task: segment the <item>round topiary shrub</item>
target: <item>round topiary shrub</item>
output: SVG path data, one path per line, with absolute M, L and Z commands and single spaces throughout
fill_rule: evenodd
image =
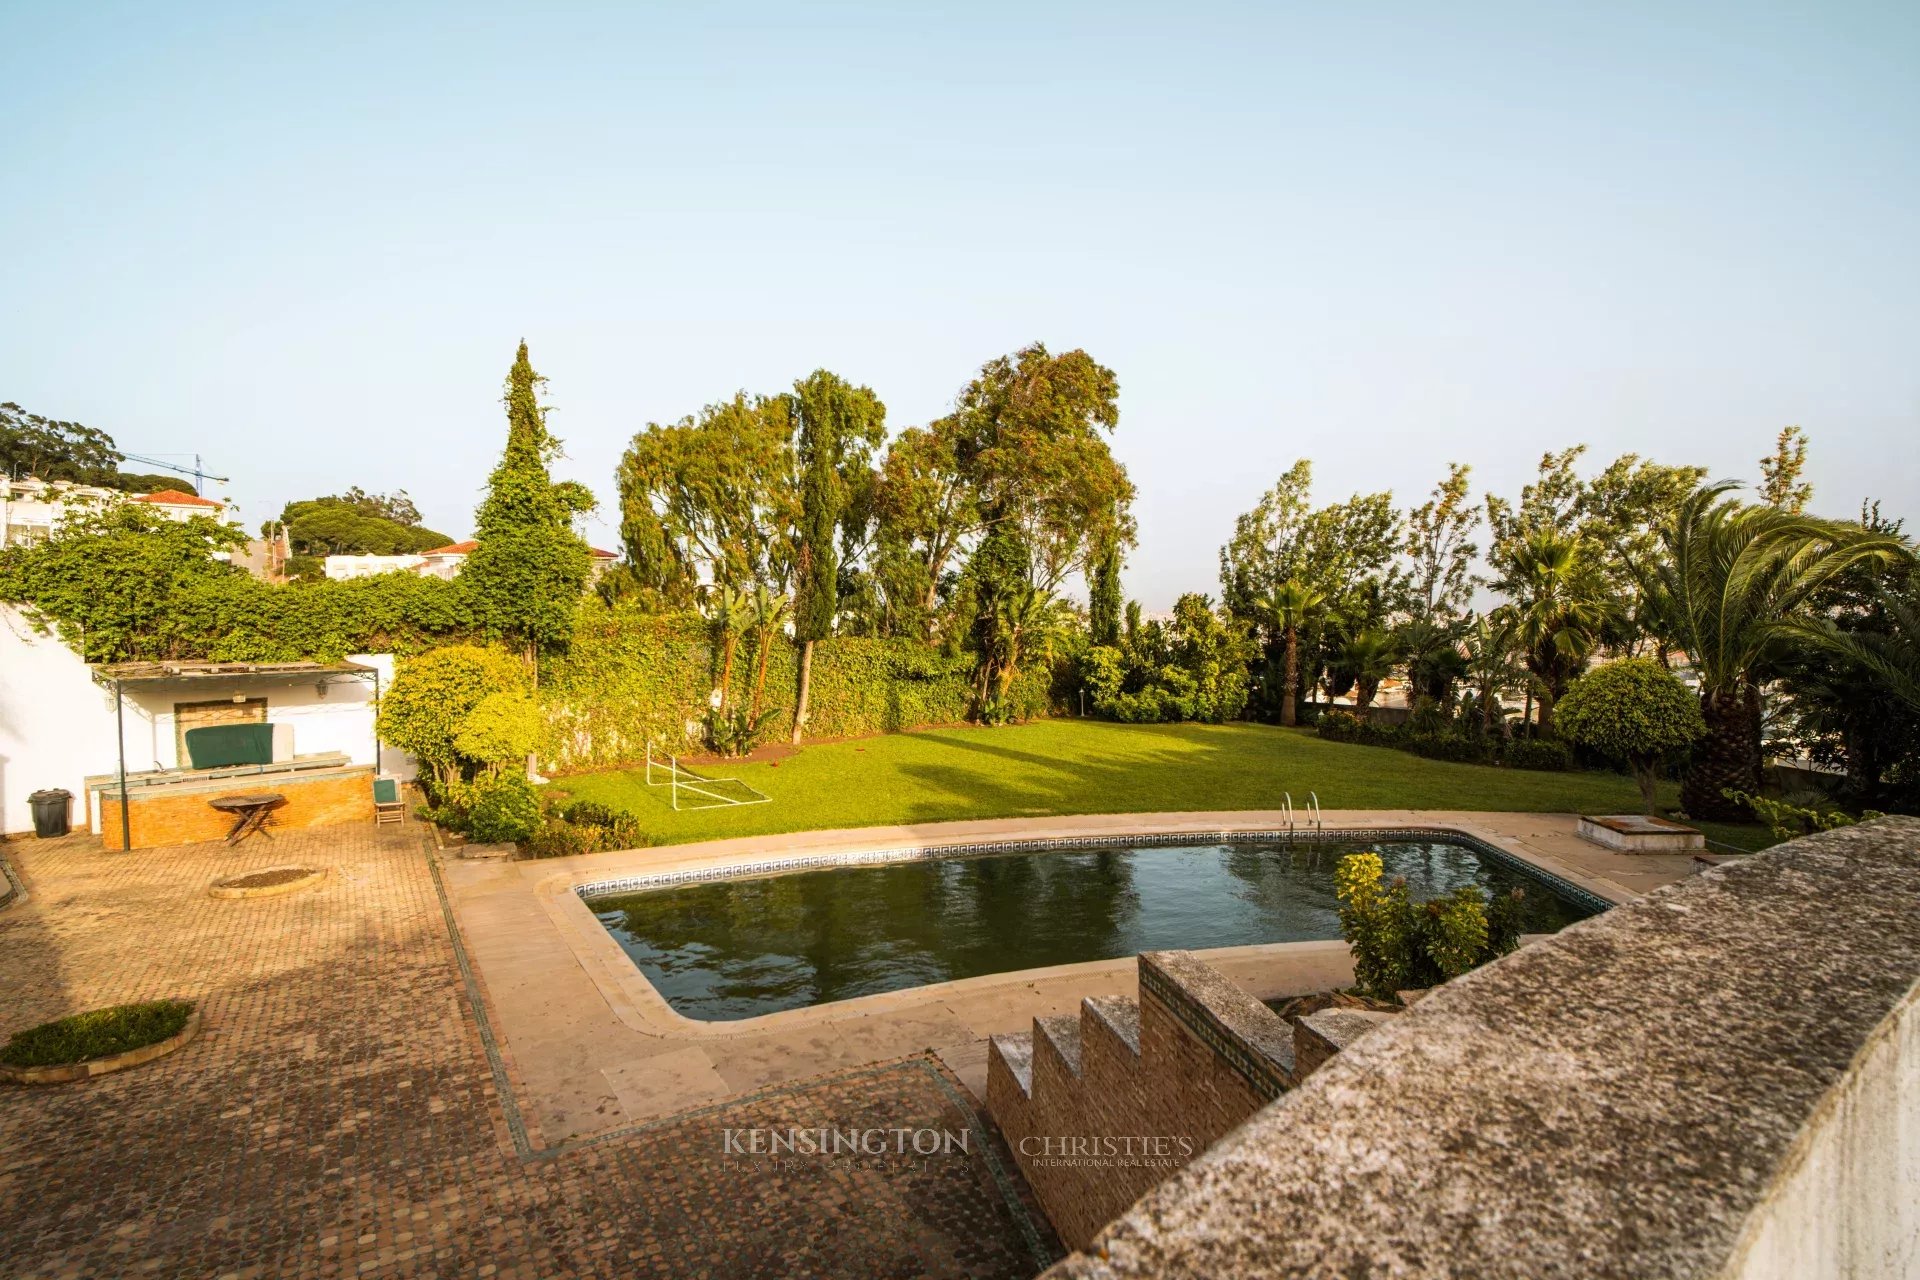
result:
M 195 1008 L 191 1001 L 161 1000 L 122 1005 L 73 1015 L 15 1033 L 0 1051 L 0 1065 L 18 1068 L 40 1068 L 69 1066 L 145 1048 L 178 1035 L 187 1025 Z
M 1566 738 L 1629 766 L 1638 782 L 1647 815 L 1655 813 L 1655 791 L 1660 763 L 1684 750 L 1707 733 L 1698 698 L 1666 668 L 1648 658 L 1627 658 L 1596 667 L 1574 681 L 1556 709 L 1557 727 Z

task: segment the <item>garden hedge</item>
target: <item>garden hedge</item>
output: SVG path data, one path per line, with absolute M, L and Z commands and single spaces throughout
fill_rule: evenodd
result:
M 544 768 L 571 771 L 640 761 L 649 739 L 660 752 L 686 753 L 701 750 L 700 723 L 720 674 L 721 654 L 710 623 L 694 614 L 650 614 L 626 605 L 607 606 L 591 600 L 580 611 L 570 646 L 542 664 L 539 694 L 547 722 L 540 755 Z M 808 738 L 848 737 L 965 720 L 973 702 L 972 659 L 913 640 L 837 637 L 818 642 L 813 659 Z M 777 740 L 789 731 L 798 678 L 799 647 L 783 635 L 775 637 L 767 658 L 761 708 L 780 710 L 769 733 Z M 1037 659 L 1024 668 L 1013 693 L 1015 718 L 1026 719 L 1049 712 L 1051 671 Z M 755 635 L 750 631 L 737 642 L 728 695 L 735 705 L 751 705 L 758 661 Z

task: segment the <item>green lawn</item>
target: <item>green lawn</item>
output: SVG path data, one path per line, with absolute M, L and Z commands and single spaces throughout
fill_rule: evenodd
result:
M 702 775 L 739 777 L 773 798 L 772 804 L 672 811 L 666 787 L 646 787 L 639 769 L 560 778 L 555 786 L 575 796 L 623 808 L 639 816 L 652 839 L 661 844 L 789 831 L 1000 817 L 1086 813 L 1277 808 L 1285 791 L 1299 809 L 1315 791 L 1324 809 L 1403 808 L 1571 812 L 1633 812 L 1639 808 L 1638 790 L 1627 777 L 1604 773 L 1543 773 L 1432 761 L 1390 749 L 1326 742 L 1309 731 L 1254 725 L 1125 725 L 1083 720 L 1054 720 L 1013 727 L 940 729 L 816 745 L 778 762 L 703 766 Z

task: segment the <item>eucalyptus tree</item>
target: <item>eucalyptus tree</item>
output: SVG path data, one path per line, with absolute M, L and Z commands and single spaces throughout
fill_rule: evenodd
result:
M 1667 644 L 1684 651 L 1692 663 L 1707 733 L 1682 785 L 1682 805 L 1694 817 L 1738 819 L 1744 808 L 1725 797 L 1728 790 L 1757 793 L 1761 786 L 1761 692 L 1795 645 L 1823 642 L 1816 606 L 1820 592 L 1857 565 L 1912 567 L 1913 551 L 1900 536 L 1764 505 L 1747 504 L 1729 496 L 1734 484 L 1724 482 L 1700 487 L 1658 531 L 1658 554 L 1631 561 Z
M 1802 513 L 1812 497 L 1812 486 L 1802 478 L 1806 466 L 1808 443 L 1804 430 L 1797 426 L 1786 426 L 1779 432 L 1773 453 L 1760 460 L 1761 482 L 1758 492 L 1763 502 L 1794 514 Z
M 546 426 L 546 410 L 537 397 L 544 380 L 534 372 L 523 340 L 507 377 L 504 399 L 510 428 L 506 448 L 489 478 L 487 492 L 475 515 L 477 545 L 462 567 L 459 581 L 481 628 L 520 650 L 530 670 L 537 672 L 537 654 L 568 639 L 589 578 L 590 550 L 573 528 L 573 519 L 594 507 L 591 493 L 578 483 L 553 481 L 549 468 L 561 448 Z
M 1049 603 L 1068 575 L 1088 573 L 1094 557 L 1111 547 L 1131 545 L 1136 532 L 1130 510 L 1135 488 L 1104 438 L 1118 424 L 1118 378 L 1081 349 L 1055 355 L 1037 344 L 989 362 L 957 398 L 954 413 L 934 430 L 953 441 L 955 468 L 971 489 L 980 532 L 965 572 L 982 715 L 993 715 L 987 701 L 1009 686 L 1008 664 L 1018 662 L 1019 636 L 1007 633 L 1010 603 L 1027 607 L 1030 590 Z
M 1292 580 L 1324 595 L 1331 609 L 1350 611 L 1351 598 L 1371 594 L 1386 602 L 1389 612 L 1401 606 L 1408 591 L 1406 570 L 1396 562 L 1403 546 L 1403 522 L 1390 493 L 1356 494 L 1342 502 L 1316 507 L 1312 500 L 1312 464 L 1304 459 L 1297 461 L 1250 510 L 1236 518 L 1234 532 L 1220 553 L 1223 602 L 1230 611 L 1245 619 L 1263 622 L 1260 600 L 1281 583 Z
M 886 633 L 936 640 L 936 623 L 943 590 L 951 588 L 955 568 L 979 531 L 981 519 L 977 493 L 962 469 L 957 450 L 957 421 L 947 417 L 924 427 L 909 427 L 892 439 L 874 479 L 872 505 L 874 519 L 872 566 L 882 603 Z
M 792 396 L 751 397 L 743 392 L 669 425 L 650 424 L 633 438 L 618 467 L 622 538 L 638 591 L 653 607 L 690 608 L 702 584 L 721 584 L 744 591 L 760 584 L 784 593 L 792 581 L 797 527 L 802 503 L 794 436 L 794 406 Z
M 1630 554 L 1646 554 L 1652 550 L 1655 530 L 1706 477 L 1704 468 L 1657 463 L 1631 453 L 1622 455 L 1592 477 L 1581 477 L 1577 468 L 1587 449 L 1581 445 L 1541 456 L 1536 478 L 1523 487 L 1517 502 L 1490 494 L 1485 502 L 1490 539 L 1486 557 L 1496 584 L 1513 576 L 1514 559 L 1529 533 L 1543 528 L 1588 542 L 1615 596 L 1624 596 L 1632 584 L 1623 559 L 1607 553 L 1618 546 Z
M 1469 466 L 1451 462 L 1448 474 L 1435 488 L 1428 501 L 1406 513 L 1404 551 L 1412 565 L 1410 599 L 1415 618 L 1428 622 L 1440 622 L 1465 614 L 1474 584 L 1471 567 L 1479 549 L 1470 538 L 1482 519 L 1482 511 L 1470 501 Z
M 824 369 L 796 382 L 790 403 L 798 431 L 797 445 L 800 480 L 799 526 L 795 554 L 796 585 L 795 634 L 802 647 L 792 741 L 800 743 L 808 715 L 814 645 L 832 634 L 839 601 L 840 567 L 835 543 L 854 496 L 854 477 L 865 480 L 873 453 L 884 437 L 884 406 L 869 387 L 856 387 Z

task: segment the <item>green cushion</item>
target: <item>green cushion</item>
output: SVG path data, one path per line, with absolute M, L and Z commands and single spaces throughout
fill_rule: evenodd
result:
M 376 804 L 391 804 L 399 802 L 397 779 L 380 777 L 374 780 L 374 797 Z
M 187 730 L 184 736 L 192 768 L 205 769 L 242 765 L 271 763 L 273 758 L 273 727 L 265 722 L 209 726 Z

